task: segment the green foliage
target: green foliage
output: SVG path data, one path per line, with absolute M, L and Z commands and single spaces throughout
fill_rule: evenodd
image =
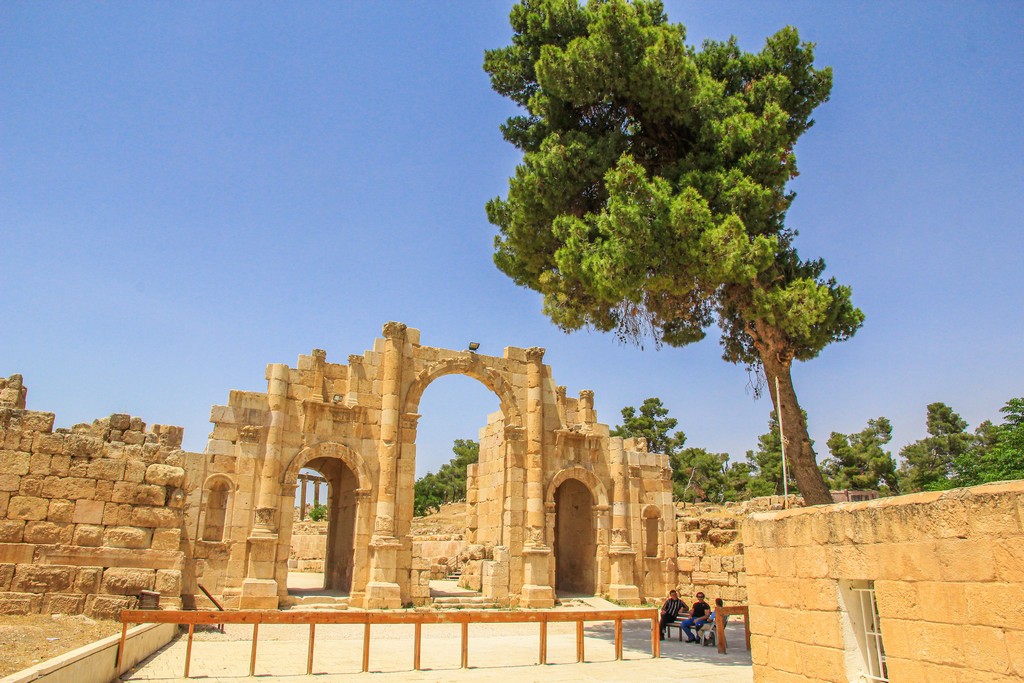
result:
M 747 485 L 748 497 L 752 498 L 761 496 L 782 495 L 786 490 L 783 484 L 782 447 L 777 416 L 773 410 L 769 418 L 768 431 L 758 437 L 758 447 L 756 451 L 748 450 L 746 455 L 749 465 L 750 479 Z M 787 471 L 788 489 L 790 493 L 799 493 L 798 488 L 791 472 Z
M 894 495 L 899 493 L 895 460 L 891 453 L 883 448 L 892 440 L 892 427 L 888 419 L 881 417 L 868 421 L 866 428 L 859 433 L 847 435 L 832 431 L 827 443 L 831 457 L 822 462 L 822 470 L 831 489 L 878 490 L 884 495 Z
M 1005 417 L 1002 425 L 994 426 L 988 421 L 982 423 L 975 432 L 974 445 L 969 451 L 953 458 L 951 486 L 968 486 L 997 481 L 1024 479 L 1024 397 L 1009 400 L 1001 410 Z
M 429 473 L 414 483 L 414 516 L 424 516 L 438 510 L 442 504 L 466 500 L 467 484 L 467 467 L 479 461 L 479 445 L 476 441 L 459 439 L 455 441 L 452 449 L 455 456 L 449 463 L 442 465 L 437 474 Z
M 791 361 L 812 359 L 829 343 L 851 337 L 864 317 L 851 303 L 849 288 L 823 278 L 824 261 L 800 259 L 793 243 L 795 232 L 785 226 L 785 215 L 795 196 L 785 186 L 797 173 L 794 147 L 800 135 L 812 126 L 811 112 L 830 96 L 831 69 L 815 69 L 813 45 L 801 42 L 795 28 L 788 27 L 769 37 L 760 53 L 744 53 L 733 38 L 725 42 L 706 41 L 699 50 L 685 44 L 685 27 L 669 22 L 657 0 L 592 0 L 582 6 L 573 0 L 524 0 L 511 9 L 512 45 L 486 52 L 484 67 L 495 90 L 525 108 L 525 114 L 510 118 L 502 129 L 505 138 L 524 153 L 505 198 L 495 198 L 486 205 L 489 219 L 497 228 L 495 264 L 518 284 L 542 293 L 545 313 L 564 331 L 591 327 L 637 343 L 648 336 L 675 347 L 702 340 L 713 322 L 720 324 L 724 359 L 788 377 Z M 804 425 L 794 424 L 793 449 L 804 476 L 817 474 Z
M 634 437 L 646 437 L 649 452 L 666 454 L 671 457 L 676 455 L 686 442 L 686 435 L 681 431 L 672 432 L 679 422 L 674 418 L 668 417 L 668 409 L 664 407 L 660 398 L 652 397 L 646 399 L 641 406 L 638 415 L 636 409 L 631 406 L 624 407 L 621 411 L 623 423 L 610 431 L 611 435 L 627 438 Z
M 309 510 L 308 515 L 311 520 L 315 522 L 326 520 L 328 511 L 326 506 L 322 504 L 316 504 Z
M 929 436 L 906 446 L 901 450 L 900 455 L 904 461 L 899 472 L 899 482 L 900 490 L 907 493 L 916 491 L 949 488 L 955 459 L 966 456 L 972 445 L 972 436 L 966 433 L 967 421 L 941 401 L 927 405 L 927 431 Z

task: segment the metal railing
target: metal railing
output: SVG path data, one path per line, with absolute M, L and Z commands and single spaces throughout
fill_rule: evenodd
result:
M 521 611 L 506 612 L 484 611 L 420 612 L 321 612 L 299 611 L 171 611 L 125 610 L 121 612 L 122 632 L 115 669 L 115 678 L 121 674 L 121 663 L 128 624 L 171 623 L 188 626 L 188 632 L 183 677 L 189 677 L 195 625 L 252 624 L 253 629 L 249 676 L 255 676 L 259 626 L 263 624 L 297 624 L 309 626 L 306 675 L 313 673 L 316 624 L 364 624 L 362 654 L 362 672 L 369 671 L 371 625 L 410 624 L 414 626 L 413 649 L 413 668 L 420 671 L 422 624 L 461 624 L 461 668 L 468 668 L 469 624 L 524 623 L 539 623 L 539 649 L 538 664 L 547 664 L 547 624 L 552 623 L 576 622 L 576 662 L 584 662 L 584 623 L 613 621 L 615 660 L 622 660 L 623 639 L 622 622 L 629 620 L 648 620 L 651 624 L 652 658 L 660 658 L 659 625 L 659 612 L 656 608 L 588 611 Z M 724 652 L 724 637 L 718 648 Z

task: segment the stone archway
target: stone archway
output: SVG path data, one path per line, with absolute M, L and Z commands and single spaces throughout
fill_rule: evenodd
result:
M 579 479 L 569 478 L 562 482 L 554 491 L 555 513 L 554 538 L 555 588 L 557 592 L 594 595 L 597 588 L 597 542 L 594 521 L 594 498 L 589 488 Z
M 319 472 L 327 482 L 328 490 L 327 510 L 328 528 L 324 553 L 323 590 L 330 593 L 350 594 L 354 585 L 359 585 L 359 567 L 365 564 L 365 550 L 357 540 L 368 538 L 370 526 L 369 488 L 361 485 L 370 479 L 366 466 L 359 455 L 342 444 L 327 442 L 304 449 L 295 456 L 282 473 L 281 481 L 284 489 L 293 489 L 300 470 L 307 468 Z M 282 522 L 288 525 L 288 537 L 294 520 L 294 511 L 291 515 L 283 515 Z

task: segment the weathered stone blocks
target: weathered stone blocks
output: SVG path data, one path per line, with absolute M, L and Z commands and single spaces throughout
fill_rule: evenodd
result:
M 184 481 L 185 477 L 185 472 L 183 468 L 179 467 L 174 467 L 163 464 L 155 463 L 148 466 L 145 476 L 145 483 L 162 486 L 180 487 Z
M 150 547 L 151 539 L 151 530 L 133 527 L 112 527 L 106 529 L 103 539 L 106 546 L 118 548 L 127 548 L 142 549 Z
M 8 518 L 18 520 L 42 520 L 46 519 L 49 507 L 49 500 L 44 498 L 25 496 L 13 496 L 10 500 L 8 506 Z
M 74 578 L 74 568 L 63 566 L 44 566 L 21 564 L 16 567 L 12 583 L 12 591 L 24 593 L 53 593 L 66 592 L 72 587 Z
M 155 570 L 147 569 L 123 568 L 113 568 L 104 570 L 101 582 L 101 590 L 105 593 L 114 595 L 137 596 L 142 590 L 153 590 L 155 575 Z

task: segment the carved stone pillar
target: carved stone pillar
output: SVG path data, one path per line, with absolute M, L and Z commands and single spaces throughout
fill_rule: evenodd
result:
M 554 593 L 550 577 L 550 567 L 551 547 L 545 544 L 545 523 L 543 483 L 544 471 L 543 445 L 544 441 L 543 364 L 544 348 L 533 347 L 526 350 L 527 365 L 527 407 L 526 422 L 527 440 L 526 463 L 526 507 L 527 537 L 524 549 L 524 584 L 521 596 L 522 605 L 526 607 L 549 607 L 554 605 Z
M 374 529 L 370 544 L 371 550 L 370 580 L 367 585 L 365 602 L 366 608 L 401 608 L 401 591 L 397 579 L 397 559 L 401 545 L 395 534 L 395 506 L 397 483 L 397 462 L 400 445 L 399 432 L 401 381 L 406 325 L 389 321 L 383 328 L 385 343 L 381 370 L 382 376 L 381 392 L 382 398 L 380 417 L 380 440 L 378 448 L 380 475 Z
M 312 354 L 312 369 L 313 373 L 311 389 L 309 399 L 316 402 L 324 402 L 325 398 L 325 377 L 326 351 L 321 349 L 313 349 Z
M 635 570 L 636 554 L 630 542 L 629 525 L 629 510 L 628 465 L 621 438 L 610 439 L 609 453 L 613 486 L 613 499 L 611 508 L 611 542 L 609 548 L 610 577 L 609 598 L 621 604 L 640 605 L 640 591 L 636 583 Z
M 350 407 L 358 406 L 362 377 L 364 371 L 362 355 L 350 355 L 348 358 L 348 391 L 345 400 L 345 404 Z
M 282 466 L 282 449 L 284 437 L 289 379 L 289 367 L 283 364 L 271 364 L 269 368 L 267 397 L 270 410 L 270 423 L 261 471 L 259 493 L 256 506 L 253 529 L 248 539 L 248 561 L 245 579 L 241 586 L 240 609 L 276 609 L 278 605 L 278 586 L 274 578 L 278 539 L 278 527 L 277 516 L 281 493 L 279 478 Z

